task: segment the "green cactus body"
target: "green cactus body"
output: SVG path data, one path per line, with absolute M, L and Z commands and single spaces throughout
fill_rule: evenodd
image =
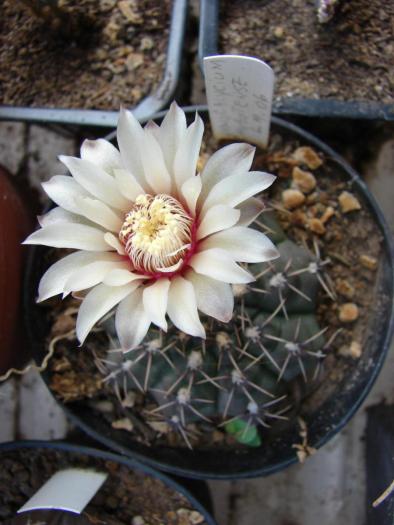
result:
M 249 285 L 233 286 L 236 299 L 233 319 L 228 325 L 210 320 L 206 324 L 207 338 L 205 343 L 187 336 L 171 326 L 166 334 L 152 328 L 140 347 L 125 354 L 111 350 L 104 362 L 108 372 L 106 382 L 118 391 L 136 390 L 143 393 L 156 407 L 145 414 L 148 421 L 157 419 L 166 421 L 179 431 L 189 447 L 188 426 L 199 422 L 213 428 L 223 429 L 243 445 L 255 447 L 264 443 L 264 429 L 270 427 L 277 419 L 285 419 L 290 404 L 288 400 L 292 381 L 312 382 L 316 377 L 316 372 L 325 355 L 326 343 L 323 330 L 319 326 L 316 316 L 317 294 L 323 278 L 321 274 L 323 265 L 311 251 L 287 238 L 272 212 L 265 212 L 254 226 L 268 234 L 277 245 L 281 257 L 270 263 L 255 265 L 251 268 L 257 280 Z M 113 318 L 105 322 L 105 328 L 113 342 L 113 348 L 118 348 Z

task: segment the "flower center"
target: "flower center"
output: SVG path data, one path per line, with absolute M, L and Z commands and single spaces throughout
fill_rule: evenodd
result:
M 170 272 L 175 271 L 182 265 L 184 257 L 191 246 L 192 240 L 192 219 L 177 200 L 167 194 L 160 194 L 155 196 L 147 195 L 138 196 L 131 210 L 126 214 L 125 219 L 119 234 L 119 238 L 135 269 L 146 274 L 154 274 L 158 272 Z

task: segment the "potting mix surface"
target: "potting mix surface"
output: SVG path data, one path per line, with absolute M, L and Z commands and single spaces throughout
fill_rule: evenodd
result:
M 375 101 L 388 104 L 393 103 L 394 71 L 394 50 L 393 39 L 394 3 L 377 0 L 360 0 L 356 2 L 340 2 L 337 13 L 326 25 L 317 23 L 315 0 L 221 0 L 220 16 L 219 50 L 228 54 L 248 54 L 264 60 L 274 69 L 276 77 L 275 96 L 280 97 L 335 99 L 343 101 Z
M 136 523 L 143 525 L 203 525 L 205 521 L 202 515 L 191 507 L 189 502 L 184 496 L 165 485 L 162 481 L 114 462 L 77 453 L 42 449 L 26 449 L 4 452 L 0 455 L 0 520 L 11 519 L 23 504 L 39 490 L 48 479 L 59 470 L 72 467 L 91 469 L 108 473 L 108 478 L 81 514 L 91 523 L 97 525 L 128 525 Z
M 0 104 L 16 106 L 118 110 L 121 104 L 132 107 L 157 87 L 163 75 L 168 41 L 171 7 L 171 0 L 145 0 L 134 2 L 110 0 L 99 2 L 92 0 L 75 1 L 69 0 L 48 3 L 58 9 L 46 17 L 34 15 L 22 2 L 3 0 L 0 24 Z
M 259 428 L 263 447 L 297 418 L 316 412 L 346 377 L 346 388 L 352 389 L 352 373 L 361 359 L 367 364 L 367 341 L 375 327 L 371 325 L 371 304 L 376 318 L 385 307 L 385 297 L 376 295 L 381 251 L 381 234 L 361 196 L 354 192 L 336 164 L 322 154 L 301 142 L 273 133 L 268 151 L 257 150 L 253 169 L 266 170 L 278 176 L 269 194 L 264 194 L 266 208 L 255 225 L 277 241 L 278 234 L 288 238 L 281 246 L 294 242 L 308 253 L 319 268 L 319 278 L 323 282 L 316 295 L 315 319 L 310 319 L 309 298 L 301 297 L 312 291 L 301 287 L 300 308 L 291 305 L 294 298 L 275 309 L 278 319 L 264 327 L 265 301 L 272 300 L 272 291 L 258 284 L 236 294 L 235 321 L 225 324 L 203 320 L 208 328 L 207 345 L 213 345 L 220 352 L 225 348 L 226 336 L 240 352 L 235 358 L 240 367 L 244 364 L 246 355 L 256 352 L 253 328 L 260 323 L 264 345 L 269 346 L 270 341 L 264 338 L 266 334 L 273 339 L 279 336 L 292 342 L 293 330 L 297 344 L 312 338 L 312 353 L 294 367 L 283 362 L 283 349 L 273 352 L 274 359 L 279 355 L 281 374 L 286 380 L 275 395 L 285 396 L 278 421 L 270 421 L 270 428 Z M 109 426 L 114 434 L 121 432 L 124 438 L 150 445 L 186 446 L 185 439 L 157 409 L 156 401 L 152 395 L 142 393 L 141 385 L 130 388 L 130 379 L 124 380 L 108 364 L 112 344 L 101 325 L 89 336 L 83 347 L 79 349 L 74 330 L 79 300 L 71 297 L 63 301 L 55 298 L 41 305 L 42 312 L 51 318 L 51 331 L 46 343 L 54 354 L 49 363 L 49 385 L 56 397 L 71 407 L 83 405 Z M 224 421 L 218 416 L 212 418 L 213 423 L 196 418 L 187 425 L 188 437 L 187 444 L 193 448 L 230 447 L 244 447 L 220 425 Z M 186 354 L 192 349 L 204 351 L 200 340 L 194 341 L 187 336 L 179 340 L 179 349 Z M 283 273 L 305 275 L 307 263 L 295 268 L 291 256 L 285 254 L 287 265 Z M 220 146 L 213 138 L 207 138 L 200 160 L 201 166 L 210 154 Z M 268 357 L 258 349 L 256 362 L 272 368 Z M 278 332 L 278 320 L 286 321 L 290 319 L 288 332 Z M 265 262 L 257 270 L 267 276 L 274 270 Z M 47 254 L 49 265 L 60 255 L 51 249 Z M 248 268 L 256 275 L 255 264 Z M 299 288 L 299 281 L 290 281 Z M 221 378 L 213 380 L 220 385 Z M 299 438 L 296 434 L 293 441 L 298 442 Z M 305 451 L 299 451 L 301 460 Z

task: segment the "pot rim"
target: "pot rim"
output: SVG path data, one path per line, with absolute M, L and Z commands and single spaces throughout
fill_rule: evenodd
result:
M 61 440 L 57 441 L 37 440 L 19 440 L 0 443 L 0 464 L 3 453 L 17 451 L 23 449 L 44 449 L 86 455 L 91 457 L 113 462 L 127 466 L 131 470 L 135 470 L 149 476 L 154 477 L 175 491 L 183 495 L 191 504 L 193 508 L 203 515 L 207 525 L 218 525 L 213 517 L 208 511 L 196 498 L 191 492 L 180 483 L 161 471 L 155 469 L 151 466 L 142 463 L 133 458 L 122 456 L 113 452 L 103 450 L 89 446 L 76 444 Z
M 389 275 L 389 294 L 391 298 L 385 309 L 387 313 L 385 327 L 385 334 L 382 339 L 381 348 L 373 367 L 368 372 L 368 378 L 357 397 L 349 403 L 349 407 L 344 414 L 333 423 L 323 436 L 311 444 L 314 448 L 320 448 L 336 435 L 347 423 L 353 416 L 367 396 L 378 376 L 386 357 L 394 330 L 394 239 L 386 220 L 377 202 L 366 185 L 354 169 L 339 155 L 330 147 L 312 134 L 296 125 L 278 117 L 272 117 L 271 122 L 288 132 L 293 133 L 321 151 L 343 171 L 347 174 L 353 184 L 362 195 L 383 236 L 382 248 L 386 255 L 391 269 Z M 225 480 L 240 479 L 264 476 L 277 472 L 293 464 L 298 462 L 295 452 L 286 455 L 285 459 L 257 468 L 251 459 L 245 459 L 243 468 L 239 470 L 232 470 L 225 472 L 218 472 L 209 468 L 199 469 L 176 465 L 169 460 L 165 460 L 166 448 L 159 459 L 150 457 L 148 447 L 144 453 L 131 448 L 110 437 L 110 431 L 103 433 L 94 429 L 92 425 L 85 422 L 82 416 L 78 415 L 78 407 L 73 409 L 61 404 L 70 420 L 92 438 L 109 448 L 123 455 L 133 458 L 150 466 L 175 475 L 198 479 L 210 479 Z M 197 111 L 207 114 L 207 106 L 188 106 L 183 108 L 189 117 Z M 167 111 L 161 111 L 152 118 L 159 120 L 165 115 Z M 37 247 L 32 247 L 30 254 L 30 267 Z M 116 135 L 115 131 L 104 138 L 111 141 Z M 27 284 L 30 272 L 28 270 L 25 290 L 29 288 Z M 27 297 L 25 307 L 28 312 L 29 299 Z M 204 454 L 204 451 L 195 450 L 194 453 Z M 182 448 L 179 453 L 184 453 Z

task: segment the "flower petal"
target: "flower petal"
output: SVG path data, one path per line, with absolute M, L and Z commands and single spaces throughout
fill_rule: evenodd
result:
M 236 143 L 225 146 L 214 153 L 208 160 L 202 171 L 201 175 L 203 183 L 203 191 L 201 197 L 201 202 L 205 199 L 212 187 L 223 179 L 229 176 L 244 174 L 248 172 L 251 167 L 256 148 L 246 143 Z
M 174 102 L 171 105 L 169 110 L 161 123 L 160 130 L 158 134 L 158 139 L 162 149 L 165 162 L 170 175 L 173 175 L 173 168 L 175 155 L 180 143 L 184 137 L 187 129 L 185 112 Z
M 248 199 L 241 204 L 237 207 L 240 211 L 241 215 L 237 225 L 242 226 L 248 226 L 258 217 L 265 207 L 263 202 L 260 199 L 252 197 L 252 198 Z
M 115 320 L 116 331 L 118 335 L 122 348 L 126 352 L 131 350 L 140 344 L 147 332 L 151 323 L 150 319 L 144 310 L 142 298 L 142 288 L 139 288 L 122 300 L 117 309 Z
M 79 340 L 82 345 L 86 337 L 94 325 L 115 306 L 134 290 L 139 285 L 138 281 L 119 287 L 112 287 L 102 284 L 94 287 L 86 296 L 82 302 L 79 310 L 76 325 L 76 333 Z
M 181 276 L 172 279 L 169 291 L 167 311 L 170 318 L 176 327 L 190 335 L 197 337 L 205 338 L 205 330 L 200 321 L 197 309 L 197 304 L 195 292 L 192 284 Z
M 92 224 L 90 221 L 83 217 L 74 213 L 69 212 L 62 208 L 57 206 L 45 214 L 37 217 L 40 226 L 42 227 L 61 222 L 66 223 Z
M 202 186 L 201 179 L 200 175 L 193 175 L 190 179 L 186 180 L 182 185 L 181 189 L 181 193 L 185 201 L 187 208 L 189 212 L 193 217 L 195 214 L 196 204 L 201 191 Z
M 85 189 L 70 176 L 62 175 L 58 175 L 53 177 L 48 181 L 43 183 L 42 186 L 44 190 L 51 199 L 53 201 L 59 206 L 72 213 L 78 213 L 79 211 L 78 207 L 75 202 L 75 197 L 80 196 L 92 196 Z
M 238 261 L 253 263 L 269 261 L 278 257 L 279 253 L 275 246 L 267 236 L 261 232 L 253 229 L 240 226 L 237 226 L 214 234 L 201 243 L 201 248 L 204 250 L 212 248 L 218 248 L 225 251 L 234 259 Z
M 88 197 L 76 197 L 76 203 L 80 209 L 80 214 L 97 224 L 110 231 L 119 232 L 122 226 L 123 222 L 120 218 L 111 208 L 101 201 L 99 200 Z
M 155 193 L 171 193 L 171 178 L 166 166 L 161 148 L 153 133 L 148 129 L 144 129 L 144 139 L 142 144 L 141 155 L 146 180 Z
M 191 282 L 194 288 L 197 300 L 197 306 L 200 311 L 209 316 L 211 316 L 220 321 L 225 322 L 229 322 L 233 314 L 234 298 L 231 286 L 227 283 L 221 282 L 203 275 L 199 275 L 192 270 L 186 274 L 186 279 Z
M 34 232 L 22 244 L 35 244 L 55 247 L 58 248 L 69 248 L 86 250 L 91 251 L 111 251 L 110 247 L 105 241 L 104 236 L 104 232 L 94 227 L 82 224 L 54 223 Z
M 208 210 L 204 216 L 197 230 L 197 240 L 202 239 L 213 233 L 229 228 L 235 225 L 240 218 L 241 212 L 238 210 L 225 205 L 216 205 Z
M 68 169 L 76 181 L 92 195 L 106 203 L 120 210 L 128 209 L 129 203 L 127 199 L 121 194 L 113 177 L 90 161 L 68 156 L 60 156 L 59 159 Z
M 87 139 L 82 143 L 81 150 L 81 157 L 83 160 L 87 160 L 103 169 L 103 170 L 112 175 L 113 169 L 121 166 L 121 159 L 120 154 L 116 147 L 106 140 L 101 138 L 96 140 L 91 140 Z
M 135 201 L 136 198 L 140 195 L 145 194 L 145 190 L 143 188 L 138 182 L 134 176 L 125 169 L 115 169 L 114 171 L 115 179 L 117 183 L 119 189 L 124 196 L 131 201 Z
M 248 272 L 235 263 L 231 256 L 224 250 L 217 248 L 214 248 L 205 250 L 194 255 L 188 264 L 198 273 L 212 278 L 221 281 L 234 284 L 251 282 L 255 280 L 253 276 Z
M 141 186 L 146 190 L 149 190 L 145 179 L 143 166 L 141 158 L 141 150 L 144 139 L 144 132 L 142 127 L 138 121 L 131 112 L 121 108 L 117 129 L 117 140 L 122 160 L 123 167 L 133 175 Z
M 124 262 L 124 267 L 120 268 L 114 269 L 107 274 L 103 280 L 104 284 L 111 286 L 122 286 L 128 283 L 142 278 L 140 274 L 136 274 L 130 271 L 129 267 L 129 263 Z
M 79 251 L 66 256 L 55 263 L 47 270 L 41 279 L 38 291 L 39 295 L 38 300 L 40 302 L 60 293 L 64 291 L 64 286 L 70 275 L 74 272 L 91 263 L 99 260 L 108 261 L 115 261 L 119 260 L 119 256 L 117 254 L 105 252 L 93 252 Z
M 276 177 L 270 174 L 261 172 L 250 172 L 246 173 L 233 175 L 226 178 L 217 183 L 211 190 L 202 206 L 202 213 L 204 213 L 211 207 L 218 204 L 225 204 L 234 207 L 249 198 L 269 187 L 274 181 Z
M 196 114 L 195 121 L 188 127 L 184 136 L 180 142 L 175 155 L 173 170 L 177 188 L 180 189 L 185 181 L 189 179 L 196 174 L 196 170 L 204 128 L 203 120 Z
M 154 284 L 145 287 L 143 293 L 143 303 L 146 314 L 153 323 L 165 331 L 167 331 L 167 323 L 165 317 L 168 300 L 168 293 L 170 285 L 169 279 L 162 278 L 157 280 Z
M 63 297 L 69 294 L 69 293 L 86 289 L 96 285 L 102 282 L 107 274 L 112 270 L 113 271 L 118 268 L 122 268 L 124 264 L 117 255 L 117 260 L 111 261 L 99 260 L 83 266 L 83 267 L 71 273 L 64 286 L 63 291 Z
M 123 255 L 125 255 L 125 250 L 118 237 L 109 232 L 108 232 L 104 234 L 104 239 L 107 245 L 118 252 L 118 254 Z

